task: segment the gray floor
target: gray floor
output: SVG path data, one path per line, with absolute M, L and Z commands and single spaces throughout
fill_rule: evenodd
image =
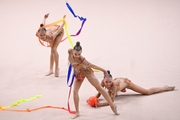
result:
M 78 120 L 102 119 L 111 120 L 179 120 L 180 102 L 179 103 L 180 96 L 179 92 L 180 84 L 180 35 L 179 37 L 180 29 L 180 0 L 90 0 L 68 0 L 68 2 L 74 10 L 76 14 L 88 18 L 81 33 L 78 37 L 72 38 L 74 43 L 79 40 L 83 48 L 83 55 L 89 61 L 106 69 L 110 70 L 114 77 L 126 77 L 130 79 L 135 83 L 145 88 L 149 88 L 154 86 L 175 85 L 175 91 L 156 94 L 149 96 L 143 96 L 129 90 L 125 93 L 120 93 L 115 102 L 118 107 L 119 116 L 114 116 L 109 107 L 93 108 L 86 104 L 86 100 L 91 96 L 96 94 L 96 90 L 85 80 L 80 90 L 80 107 L 81 115 Z M 68 63 L 67 56 L 67 50 L 71 47 L 67 39 L 59 45 L 58 50 L 60 57 L 60 77 L 55 78 L 54 75 L 46 77 L 45 75 L 48 71 L 49 67 L 49 59 L 50 49 L 45 47 L 41 46 L 36 37 L 35 33 L 41 22 L 44 15 L 50 11 L 50 15 L 46 23 L 51 23 L 62 18 L 65 13 L 67 16 L 67 21 L 70 34 L 75 34 L 79 28 L 81 24 L 80 20 L 74 18 L 67 8 L 64 0 L 18 0 L 14 1 L 8 0 L 0 0 L 0 27 L 1 25 L 0 39 L 0 106 L 8 106 L 20 99 L 28 99 L 38 94 L 43 96 L 39 98 L 28 102 L 22 103 L 8 110 L 23 110 L 46 106 L 67 107 L 67 101 L 69 88 L 67 86 L 66 79 Z M 57 109 L 43 109 L 28 113 L 0 111 L 0 120 L 67 120 L 73 116 L 66 111 Z M 104 75 L 100 72 L 95 72 L 95 74 L 100 81 Z M 74 110 L 74 106 L 71 93 L 70 103 L 71 109 Z M 100 100 L 104 101 L 103 96 Z

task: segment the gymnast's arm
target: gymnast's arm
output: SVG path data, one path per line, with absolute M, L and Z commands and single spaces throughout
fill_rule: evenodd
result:
M 46 23 L 46 19 L 48 18 L 49 14 L 49 13 L 45 15 L 42 22 L 42 25 L 45 25 Z
M 104 77 L 108 76 L 108 74 L 106 70 L 98 66 L 91 63 L 86 60 L 85 60 L 89 67 L 93 68 L 94 69 L 102 71 L 104 73 Z
M 117 87 L 115 87 L 111 90 L 113 91 L 108 90 L 108 93 L 111 98 L 112 102 L 114 102 L 114 99 L 116 95 L 117 91 Z M 97 103 L 96 103 L 95 107 L 97 107 L 108 106 L 110 104 L 107 102 L 99 102 Z
M 65 21 L 62 21 L 64 22 L 60 25 L 56 25 L 51 28 L 51 32 L 52 32 L 53 39 L 55 39 L 57 36 L 58 35 L 63 32 L 63 28 L 65 24 Z M 63 17 L 65 20 L 66 15 L 64 15 Z
M 105 102 L 97 102 L 95 106 L 95 107 L 99 107 L 108 106 L 109 104 L 107 101 Z M 108 93 L 110 97 L 111 95 L 110 91 L 109 90 Z
M 44 16 L 42 23 L 41 22 L 40 27 L 44 26 L 46 23 L 46 18 L 48 18 L 49 14 L 49 13 L 45 15 Z M 37 32 L 36 33 L 37 38 L 38 36 L 39 28 Z

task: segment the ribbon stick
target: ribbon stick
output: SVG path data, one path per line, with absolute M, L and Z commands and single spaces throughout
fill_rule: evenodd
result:
M 49 14 L 61 6 L 59 4 L 58 6 L 49 11 Z

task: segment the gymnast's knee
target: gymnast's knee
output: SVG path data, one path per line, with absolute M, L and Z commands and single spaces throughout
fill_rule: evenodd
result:
M 58 50 L 54 47 L 51 49 L 51 53 L 56 53 L 57 51 Z
M 154 93 L 152 92 L 149 90 L 148 90 L 142 95 L 152 95 Z
M 74 95 L 78 95 L 78 92 L 79 90 L 74 89 L 73 92 Z

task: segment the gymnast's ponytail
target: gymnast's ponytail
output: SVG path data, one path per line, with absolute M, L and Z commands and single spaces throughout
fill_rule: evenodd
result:
M 107 70 L 108 76 L 110 78 L 112 78 L 112 75 L 111 75 L 109 70 Z

